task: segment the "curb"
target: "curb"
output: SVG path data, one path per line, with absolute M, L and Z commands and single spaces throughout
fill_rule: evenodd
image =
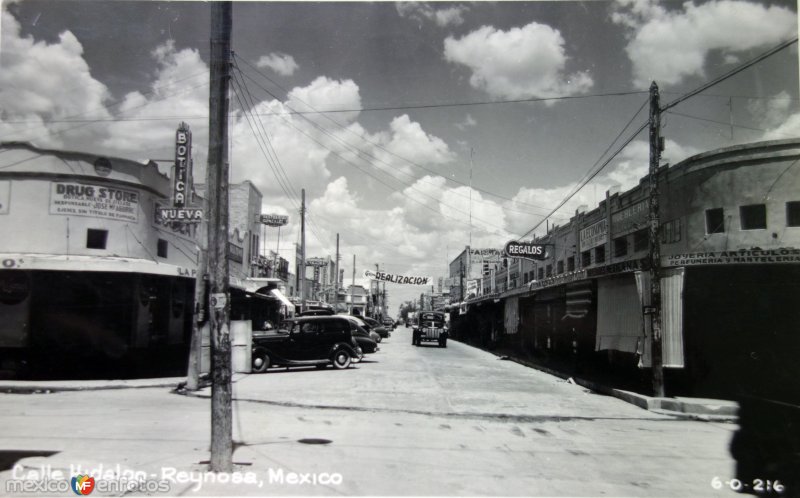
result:
M 589 380 L 575 377 L 565 373 L 508 355 L 501 355 L 490 352 L 500 359 L 507 359 L 524 366 L 538 370 L 601 394 L 612 396 L 643 409 L 657 413 L 696 420 L 720 422 L 736 422 L 738 418 L 738 404 L 734 402 L 725 400 L 716 400 L 694 401 L 687 399 L 665 398 L 656 398 L 629 391 L 614 388 Z
M 180 383 L 185 382 L 185 376 L 175 378 L 161 378 L 144 380 L 138 379 L 126 381 L 114 380 L 88 381 L 67 381 L 45 382 L 15 381 L 0 381 L 0 393 L 13 394 L 49 394 L 59 392 L 90 391 L 132 389 L 161 388 L 177 388 Z

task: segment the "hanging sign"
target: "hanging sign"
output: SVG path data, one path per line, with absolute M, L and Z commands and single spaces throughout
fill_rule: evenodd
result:
M 176 148 L 173 184 L 173 206 L 178 208 L 185 207 L 187 200 L 187 186 L 189 183 L 191 156 L 191 134 L 189 127 L 186 123 L 181 123 L 176 133 Z
M 534 260 L 544 260 L 547 256 L 544 244 L 537 244 L 530 242 L 508 241 L 505 246 L 504 251 L 507 257 Z
M 432 277 L 424 276 L 408 276 L 388 273 L 380 271 L 376 272 L 371 270 L 365 270 L 363 276 L 366 278 L 373 280 L 383 281 L 392 283 L 414 285 L 432 285 L 433 280 Z
M 305 261 L 305 265 L 307 266 L 311 266 L 316 268 L 320 267 L 327 266 L 328 262 L 328 260 L 324 258 L 314 257 L 310 258 L 306 258 Z
M 261 224 L 273 227 L 279 227 L 284 226 L 288 224 L 288 215 L 270 214 L 261 214 L 257 216 L 256 221 Z

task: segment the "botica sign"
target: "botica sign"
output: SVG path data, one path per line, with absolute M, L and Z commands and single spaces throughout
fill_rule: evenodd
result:
M 504 252 L 507 256 L 513 258 L 517 258 L 533 260 L 542 260 L 547 257 L 545 245 L 531 242 L 510 241 L 505 244 Z

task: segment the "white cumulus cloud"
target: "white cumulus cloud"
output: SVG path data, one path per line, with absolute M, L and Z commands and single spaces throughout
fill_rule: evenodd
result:
M 644 89 L 654 80 L 661 84 L 676 84 L 691 76 L 704 76 L 706 59 L 711 51 L 720 51 L 725 61 L 731 63 L 737 60 L 737 52 L 758 48 L 772 46 L 797 34 L 797 15 L 788 8 L 738 0 L 717 0 L 697 5 L 692 2 L 685 2 L 680 11 L 671 11 L 650 0 L 619 0 L 611 20 L 629 29 L 629 40 L 626 51 L 633 65 L 634 85 Z
M 256 66 L 260 68 L 270 68 L 275 72 L 283 76 L 291 76 L 299 67 L 295 60 L 292 56 L 286 54 L 274 52 L 260 57 L 256 63 Z
M 444 43 L 445 59 L 450 62 L 464 65 L 472 71 L 470 83 L 473 87 L 481 89 L 496 97 L 516 98 L 537 97 L 554 97 L 584 93 L 593 86 L 593 80 L 587 72 L 566 73 L 568 57 L 564 46 L 565 42 L 560 32 L 546 25 L 533 22 L 528 25 L 503 31 L 490 26 L 484 26 L 460 38 L 448 37 Z

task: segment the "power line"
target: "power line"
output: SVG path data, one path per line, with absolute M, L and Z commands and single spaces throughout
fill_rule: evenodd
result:
M 320 115 L 345 131 L 354 135 L 361 140 L 405 162 L 410 165 L 423 170 L 427 172 L 441 177 L 450 182 L 465 186 L 488 195 L 537 209 L 547 210 L 548 208 L 524 202 L 483 189 L 479 188 L 458 180 L 441 175 L 436 171 L 426 167 L 397 154 L 380 144 L 372 141 L 350 129 L 341 123 L 332 119 L 326 115 L 327 111 L 319 111 L 309 104 L 299 99 L 297 99 L 313 111 L 300 113 L 291 109 L 287 114 L 306 114 L 311 113 Z M 288 93 L 287 89 L 283 87 L 268 76 L 254 67 L 251 63 L 235 54 L 234 57 L 240 59 L 258 74 L 279 88 L 283 91 Z M 622 95 L 645 93 L 646 92 L 619 92 L 615 93 L 603 94 L 601 96 Z M 388 166 L 392 166 L 364 150 L 356 147 L 356 150 L 372 157 Z M 274 99 L 280 100 L 277 96 L 256 82 L 257 87 L 258 86 Z M 541 216 L 540 214 L 521 211 L 511 208 L 507 210 L 535 216 Z M 538 101 L 542 99 L 527 99 L 519 101 Z M 455 194 L 466 198 L 466 195 L 455 192 Z M 412 177 L 414 176 L 399 170 L 402 173 Z M 350 112 L 355 112 L 355 110 L 350 110 Z M 505 101 L 508 102 L 517 102 L 515 101 Z M 253 82 L 253 79 L 248 76 Z

